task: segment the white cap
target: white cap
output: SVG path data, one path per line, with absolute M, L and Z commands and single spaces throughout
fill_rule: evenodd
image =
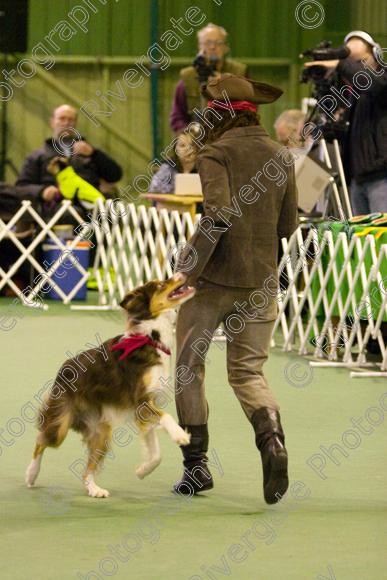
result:
M 371 36 L 371 35 L 364 31 L 357 30 L 349 32 L 344 39 L 344 44 L 348 42 L 351 38 L 356 37 L 357 37 L 363 40 L 371 46 L 373 47 L 377 47 L 378 45 Z

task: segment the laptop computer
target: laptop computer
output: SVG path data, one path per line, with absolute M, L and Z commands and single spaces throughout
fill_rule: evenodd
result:
M 200 178 L 198 173 L 178 173 L 175 178 L 175 194 L 180 195 L 186 196 L 193 195 L 202 195 L 202 188 Z

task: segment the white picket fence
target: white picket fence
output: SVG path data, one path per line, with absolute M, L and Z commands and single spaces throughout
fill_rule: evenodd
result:
M 301 226 L 290 239 L 281 241 L 283 253 L 279 266 L 279 273 L 284 289 L 278 296 L 279 312 L 273 335 L 279 347 L 285 350 L 313 356 L 315 365 L 342 366 L 352 369 L 351 376 L 387 376 L 387 345 L 383 335 L 383 326 L 387 320 L 387 244 L 381 246 L 377 252 L 375 237 L 354 235 L 349 239 L 345 232 L 335 237 L 329 229 L 321 237 L 313 227 Z M 0 289 L 7 284 L 21 297 L 22 293 L 12 281 L 12 276 L 24 261 L 28 261 L 41 275 L 37 283 L 22 295 L 24 303 L 34 305 L 32 297 L 50 280 L 61 264 L 59 259 L 46 272 L 33 256 L 34 250 L 48 235 L 64 252 L 72 249 L 80 239 L 93 239 L 96 243 L 93 273 L 97 281 L 99 306 L 94 308 L 115 309 L 127 291 L 152 279 L 165 279 L 173 274 L 173 258 L 177 248 L 191 237 L 199 216 L 193 220 L 189 214 L 129 204 L 98 201 L 89 222 L 78 227 L 78 235 L 70 246 L 65 246 L 51 229 L 67 210 L 78 223 L 82 224 L 82 218 L 68 202 L 63 202 L 56 215 L 46 224 L 28 202 L 23 202 L 22 207 L 7 225 L 0 220 L 0 241 L 7 236 L 19 249 L 22 255 L 8 273 L 0 269 Z M 14 233 L 15 224 L 27 214 L 35 221 L 37 233 L 26 249 Z M 66 294 L 56 284 L 52 283 L 65 304 L 70 303 L 77 290 L 90 275 L 74 257 L 72 261 L 82 276 L 76 287 Z M 369 352 L 370 341 L 378 345 L 379 354 L 374 357 Z M 378 370 L 368 370 L 370 366 Z
M 198 215 L 194 223 L 189 213 L 180 214 L 175 211 L 170 213 L 164 209 L 159 211 L 153 207 L 137 206 L 133 204 L 119 206 L 126 213 L 113 211 L 115 206 L 108 201 L 105 206 L 99 202 L 94 211 L 92 222 L 97 242 L 96 257 L 94 264 L 94 274 L 98 282 L 99 302 L 102 305 L 116 306 L 127 291 L 152 279 L 165 279 L 173 275 L 173 253 L 178 243 L 184 243 L 192 236 Z
M 0 267 L 0 291 L 8 285 L 25 306 L 41 307 L 42 302 L 37 299 L 38 293 L 48 285 L 54 289 L 65 304 L 70 303 L 72 299 L 89 277 L 89 273 L 73 255 L 72 251 L 81 239 L 79 235 L 68 245 L 64 244 L 56 234 L 53 228 L 59 223 L 64 214 L 71 215 L 74 221 L 80 224 L 84 221 L 69 200 L 62 202 L 54 216 L 47 223 L 43 220 L 30 201 L 23 201 L 20 208 L 6 224 L 0 217 L 0 241 L 7 240 L 13 243 L 20 252 L 20 256 L 7 272 Z M 76 285 L 67 293 L 56 283 L 53 277 L 62 266 L 64 261 L 71 262 L 80 273 L 80 278 Z M 36 259 L 35 252 L 40 244 L 48 240 L 52 241 L 60 252 L 57 260 L 47 269 Z M 31 285 L 22 290 L 18 288 L 13 279 L 19 268 L 26 263 L 34 268 L 38 273 L 34 278 Z M 27 232 L 28 236 L 17 234 L 17 226 L 24 222 L 29 224 Z M 23 237 L 30 239 L 30 243 L 25 246 L 22 242 Z
M 279 266 L 279 275 L 285 273 L 290 282 L 286 292 L 279 302 L 279 311 L 274 330 L 281 329 L 283 337 L 283 349 L 289 351 L 297 349 L 300 354 L 309 354 L 313 345 L 313 357 L 320 360 L 315 366 L 332 366 L 365 367 L 372 366 L 367 348 L 371 340 L 376 341 L 381 353 L 379 364 L 380 372 L 368 372 L 366 376 L 387 376 L 387 349 L 387 341 L 383 338 L 382 323 L 387 321 L 387 244 L 382 245 L 377 254 L 375 236 L 369 235 L 362 237 L 354 234 L 349 241 L 345 232 L 338 234 L 335 240 L 331 231 L 326 231 L 321 239 L 316 230 L 309 228 L 305 238 L 300 227 L 289 241 L 282 240 L 284 253 Z M 351 377 L 364 376 L 364 372 L 352 371 Z M 323 264 L 323 253 L 328 252 L 329 259 Z M 299 254 L 299 259 L 294 263 L 290 257 Z M 385 273 L 383 280 L 382 267 Z

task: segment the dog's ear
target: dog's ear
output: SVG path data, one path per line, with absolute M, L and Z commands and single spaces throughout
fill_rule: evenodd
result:
M 153 317 L 150 310 L 150 302 L 159 282 L 156 281 L 152 281 L 126 294 L 122 301 L 120 302 L 120 306 L 126 311 L 130 317 L 140 321 L 141 320 L 148 320 Z
M 130 304 L 134 297 L 135 292 L 134 291 L 132 292 L 127 293 L 119 304 L 119 306 L 126 310 L 128 309 Z
M 49 161 L 49 162 L 47 166 L 47 170 L 54 176 L 64 169 L 69 165 L 69 161 L 66 157 L 56 156 Z
M 68 158 L 62 156 L 56 158 L 56 162 L 59 168 L 59 172 L 60 171 L 64 169 L 69 166 L 69 162 Z

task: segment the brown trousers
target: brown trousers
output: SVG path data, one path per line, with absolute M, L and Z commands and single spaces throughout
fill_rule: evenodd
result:
M 181 306 L 177 322 L 177 367 L 186 366 L 190 370 L 182 374 L 182 368 L 179 373 L 181 380 L 176 375 L 176 392 L 176 403 L 179 422 L 183 425 L 201 425 L 207 423 L 208 407 L 205 395 L 205 363 L 212 364 L 207 354 L 211 337 L 222 321 L 228 341 L 218 345 L 227 349 L 227 362 L 228 380 L 249 420 L 254 412 L 262 406 L 279 411 L 279 406 L 270 390 L 262 369 L 263 365 L 267 359 L 272 332 L 277 313 L 277 298 L 262 292 L 258 294 L 252 289 L 246 289 L 227 287 L 200 280 L 194 297 Z M 241 309 L 244 308 L 247 315 Z M 256 317 L 252 317 L 255 311 Z

